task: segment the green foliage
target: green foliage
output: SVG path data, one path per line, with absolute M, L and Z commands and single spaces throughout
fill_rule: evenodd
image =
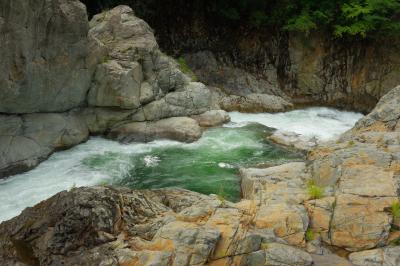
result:
M 398 201 L 393 203 L 392 202 L 391 208 L 391 212 L 394 218 L 400 218 L 400 201 Z
M 223 186 L 221 185 L 219 188 L 219 190 L 217 194 L 217 198 L 223 203 L 224 203 L 226 199 L 226 195 L 227 196 L 225 191 L 224 190 Z
M 307 185 L 307 192 L 310 198 L 313 199 L 319 199 L 323 197 L 324 195 L 324 190 L 323 188 L 316 185 L 314 180 L 310 180 Z
M 315 30 L 320 30 L 330 33 L 335 38 L 359 37 L 363 38 L 372 37 L 379 34 L 400 34 L 400 0 L 394 0 L 269 0 L 194 0 L 190 1 L 178 0 L 161 1 L 153 0 L 140 1 L 128 0 L 100 0 L 94 1 L 82 0 L 88 7 L 92 14 L 120 4 L 127 4 L 132 6 L 137 14 L 145 18 L 144 14 L 152 14 L 158 16 L 172 7 L 182 7 L 187 15 L 194 16 L 203 12 L 213 19 L 222 19 L 221 23 L 238 23 L 258 28 L 265 27 L 277 28 L 289 31 L 309 33 Z
M 306 234 L 305 232 L 305 237 L 306 241 L 313 241 L 315 238 L 314 232 L 310 229 L 307 229 Z
M 179 65 L 179 69 L 184 73 L 188 75 L 192 80 L 193 81 L 198 81 L 198 79 L 197 77 L 190 68 L 187 63 L 184 57 L 180 57 L 176 60 Z
M 287 25 L 283 28 L 290 31 L 299 31 L 304 32 L 308 34 L 311 30 L 317 29 L 317 26 L 308 11 L 303 11 L 299 16 L 289 19 Z
M 391 241 L 390 244 L 391 245 L 396 246 L 400 246 L 400 237 L 398 238 L 397 238 Z
M 341 23 L 334 26 L 334 34 L 339 37 L 346 35 L 359 35 L 365 38 L 369 32 L 383 31 L 384 32 L 399 32 L 400 26 L 398 19 L 392 19 L 393 15 L 399 14 L 400 10 L 400 3 L 396 0 L 360 0 L 354 1 L 354 0 L 347 3 L 343 4 L 341 8 Z
M 355 36 L 366 38 L 370 34 L 396 34 L 400 33 L 400 0 L 322 0 L 318 1 L 314 0 L 284 0 L 280 1 L 264 0 L 219 0 L 217 3 L 217 8 L 222 16 L 230 20 L 247 20 L 251 25 L 256 27 L 269 26 L 278 26 L 285 30 L 290 31 L 309 33 L 314 30 L 326 30 L 331 32 L 333 36 L 339 38 Z

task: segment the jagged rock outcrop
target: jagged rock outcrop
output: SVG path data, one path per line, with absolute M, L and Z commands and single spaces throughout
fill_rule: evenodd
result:
M 121 188 L 94 187 L 92 188 L 78 188 L 62 192 L 35 206 L 27 209 L 19 216 L 0 225 L 0 265 L 30 265 L 34 264 L 47 265 L 61 264 L 72 265 L 202 265 L 273 265 L 308 266 L 314 262 L 309 254 L 297 248 L 286 245 L 284 240 L 278 238 L 269 230 L 253 228 L 254 209 L 252 204 L 235 205 L 219 199 L 215 196 L 207 196 L 181 189 L 170 189 L 137 191 Z
M 398 105 L 400 87 L 396 87 L 383 97 L 371 113 L 359 121 L 353 129 L 343 135 L 338 143 L 318 148 L 310 153 L 309 159 L 313 161 L 312 168 L 313 176 L 318 184 L 334 190 L 332 197 L 319 199 L 309 203 L 309 208 L 312 228 L 320 232 L 324 241 L 329 244 L 345 248 L 351 251 L 363 250 L 381 246 L 387 244 L 391 231 L 393 216 L 390 211 L 391 205 L 399 200 L 399 162 L 400 143 L 398 137 L 399 131 L 396 127 L 400 116 Z
M 89 88 L 91 76 L 91 71 L 86 61 L 88 50 L 88 41 L 87 37 L 89 26 L 85 7 L 79 0 L 56 0 L 52 1 L 16 0 L 9 0 L 0 2 L 0 96 L 1 100 L 0 107 L 0 113 L 15 114 L 41 112 L 63 112 L 84 104 L 86 94 Z
M 160 51 L 152 30 L 147 23 L 135 16 L 131 8 L 122 5 L 98 15 L 88 22 L 84 5 L 74 0 L 58 0 L 46 1 L 42 0 L 38 2 L 26 1 L 3 1 L 0 5 L 0 42 L 4 48 L 0 53 L 0 94 L 2 100 L 0 104 L 1 119 L 0 132 L 0 178 L 31 169 L 44 160 L 55 150 L 65 149 L 86 140 L 89 134 L 105 134 L 121 128 L 124 123 L 143 122 L 144 125 L 151 124 L 153 129 L 150 135 L 146 133 L 146 139 L 162 137 L 192 141 L 202 135 L 197 122 L 186 125 L 186 131 L 175 129 L 170 124 L 167 131 L 162 125 L 165 121 L 158 124 L 149 122 L 171 117 L 198 115 L 216 107 L 212 102 L 211 92 L 201 83 L 193 82 L 179 70 L 178 64 Z M 116 134 L 107 134 L 110 138 Z

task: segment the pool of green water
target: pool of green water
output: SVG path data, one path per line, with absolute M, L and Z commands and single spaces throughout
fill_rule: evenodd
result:
M 222 127 L 210 129 L 204 132 L 203 136 L 199 141 L 189 144 L 174 142 L 158 142 L 149 149 L 130 153 L 106 152 L 89 156 L 83 160 L 83 164 L 91 170 L 99 171 L 111 177 L 107 183 L 111 185 L 119 185 L 139 189 L 171 187 L 180 187 L 206 194 L 217 194 L 231 201 L 237 201 L 240 197 L 240 179 L 237 172 L 240 167 L 254 167 L 260 164 L 299 158 L 301 156 L 267 141 L 266 136 L 272 133 L 272 129 L 257 123 L 239 127 Z

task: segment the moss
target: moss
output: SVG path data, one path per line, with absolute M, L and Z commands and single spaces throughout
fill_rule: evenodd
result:
M 267 250 L 268 248 L 268 243 L 261 243 L 261 247 L 260 245 L 261 249 L 262 250 Z
M 347 147 L 352 147 L 356 144 L 355 143 L 353 140 L 350 140 L 349 142 L 348 140 Z
M 391 206 L 391 212 L 394 218 L 400 218 L 400 201 L 395 201 L 397 202 L 393 202 Z
M 396 246 L 400 246 L 400 237 L 398 238 L 397 238 L 391 241 L 390 244 L 391 245 Z
M 307 229 L 306 234 L 305 232 L 305 237 L 306 241 L 313 241 L 315 238 L 314 232 L 310 229 Z
M 198 77 L 196 76 L 188 65 L 184 57 L 181 56 L 176 60 L 179 65 L 179 69 L 184 73 L 190 77 L 192 81 L 196 82 L 197 80 L 198 82 Z

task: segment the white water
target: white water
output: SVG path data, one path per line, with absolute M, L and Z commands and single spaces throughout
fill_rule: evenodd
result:
M 156 141 L 146 144 L 134 144 L 123 145 L 116 142 L 98 138 L 91 138 L 89 141 L 66 151 L 57 152 L 33 170 L 22 174 L 16 175 L 0 182 L 0 222 L 11 218 L 17 215 L 25 208 L 33 205 L 63 190 L 77 186 L 86 186 L 100 184 L 110 179 L 110 176 L 99 171 L 92 171 L 83 165 L 82 161 L 89 156 L 109 152 L 120 154 L 138 154 L 151 151 L 154 147 L 184 145 L 198 145 L 202 142 L 191 144 L 183 144 L 172 141 Z M 236 112 L 230 113 L 232 122 L 225 126 L 234 127 L 240 127 L 252 122 L 256 122 L 282 130 L 291 131 L 308 136 L 315 136 L 323 140 L 333 139 L 345 131 L 351 128 L 362 115 L 357 113 L 340 111 L 328 108 L 309 108 L 284 113 L 270 114 L 243 114 Z M 129 169 L 129 160 L 121 160 L 115 171 L 123 172 Z M 158 157 L 143 157 L 144 162 L 150 166 L 158 165 Z M 227 164 L 220 163 L 220 167 L 231 167 Z
M 359 113 L 342 111 L 330 108 L 320 107 L 312 107 L 306 109 L 296 110 L 288 112 L 271 114 L 269 113 L 247 114 L 236 112 L 231 112 L 230 114 L 233 124 L 232 126 L 244 125 L 250 122 L 255 122 L 281 130 L 297 133 L 307 137 L 315 137 L 323 141 L 335 139 L 341 134 L 351 128 L 363 115 Z

